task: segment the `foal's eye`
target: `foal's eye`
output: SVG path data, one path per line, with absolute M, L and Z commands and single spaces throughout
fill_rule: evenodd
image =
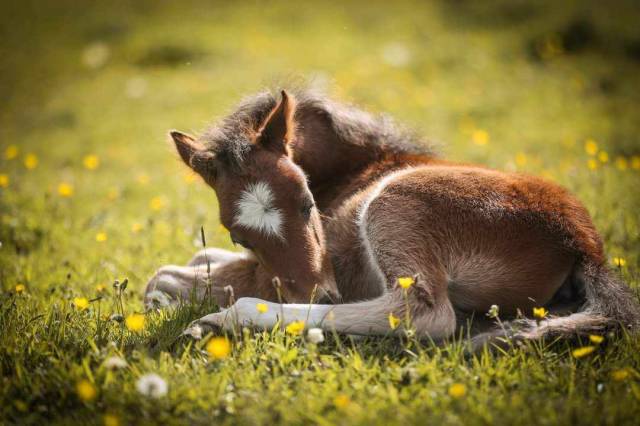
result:
M 315 205 L 314 205 L 313 201 L 308 200 L 303 206 L 301 210 L 302 215 L 305 220 L 309 220 L 311 213 L 311 212 Z

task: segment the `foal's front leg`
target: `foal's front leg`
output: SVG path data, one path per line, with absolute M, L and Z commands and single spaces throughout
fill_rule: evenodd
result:
M 205 248 L 196 253 L 196 254 L 188 263 L 189 266 L 205 265 L 208 264 L 212 265 L 220 263 L 225 263 L 245 258 L 247 257 L 246 253 L 240 253 L 218 248 Z
M 230 301 L 231 292 L 235 298 L 252 296 L 254 297 L 273 298 L 274 288 L 257 285 L 256 279 L 258 264 L 256 260 L 251 258 L 241 258 L 230 262 L 220 264 L 191 266 L 179 266 L 171 265 L 160 268 L 149 282 L 145 290 L 144 302 L 146 307 L 152 307 L 156 304 L 164 305 L 182 300 L 202 300 L 209 290 L 220 306 L 227 306 Z M 227 291 L 228 287 L 232 291 Z

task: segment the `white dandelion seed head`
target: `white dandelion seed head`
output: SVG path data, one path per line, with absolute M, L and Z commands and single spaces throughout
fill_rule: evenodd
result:
M 141 77 L 135 77 L 130 79 L 126 82 L 126 86 L 125 91 L 127 97 L 133 99 L 137 99 L 142 98 L 145 94 L 147 90 L 147 80 Z
M 108 60 L 110 56 L 110 48 L 106 43 L 102 42 L 96 42 L 87 46 L 84 50 L 82 54 L 82 61 L 84 65 L 88 68 L 92 69 L 96 69 L 100 68 L 105 65 Z
M 406 66 L 410 63 L 412 59 L 412 55 L 410 49 L 402 43 L 396 42 L 394 43 L 389 43 L 384 46 L 381 53 L 383 61 L 389 65 L 394 67 L 401 68 Z
M 103 366 L 108 369 L 113 370 L 124 368 L 128 366 L 128 364 L 125 360 L 120 357 L 116 356 L 112 356 L 108 358 L 103 362 Z
M 308 330 L 307 335 L 307 340 L 312 343 L 317 344 L 324 342 L 325 338 L 324 337 L 323 330 L 319 328 L 312 328 Z
M 160 398 L 166 395 L 168 391 L 168 384 L 163 378 L 158 375 L 154 373 L 149 373 L 142 376 L 137 380 L 136 384 L 136 388 L 139 393 L 145 396 L 153 398 Z

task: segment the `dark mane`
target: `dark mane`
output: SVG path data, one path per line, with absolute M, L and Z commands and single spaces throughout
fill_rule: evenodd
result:
M 221 160 L 237 168 L 241 168 L 245 156 L 251 149 L 253 136 L 262 122 L 266 119 L 269 113 L 277 104 L 276 98 L 270 92 L 263 92 L 256 95 L 244 98 L 239 104 L 234 112 L 207 129 L 200 137 L 200 141 Z
M 326 117 L 340 140 L 346 144 L 353 144 L 363 146 L 371 146 L 371 149 L 394 154 L 423 155 L 435 156 L 434 151 L 430 143 L 413 132 L 400 126 L 386 114 L 373 115 L 353 106 L 336 102 L 321 94 L 308 89 L 292 90 L 297 102 L 297 110 L 309 112 Z M 236 167 L 241 168 L 245 156 L 251 149 L 253 137 L 262 123 L 277 103 L 276 91 L 266 91 L 244 98 L 239 104 L 234 112 L 207 129 L 199 139 L 220 159 Z

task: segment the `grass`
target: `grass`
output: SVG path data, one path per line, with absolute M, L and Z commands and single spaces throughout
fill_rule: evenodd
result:
M 617 2 L 605 9 L 594 2 L 384 2 L 267 3 L 121 1 L 78 6 L 70 1 L 42 3 L 29 0 L 10 4 L 0 18 L 0 46 L 3 58 L 0 70 L 0 242 L 0 423 L 160 424 L 165 423 L 316 424 L 631 424 L 640 414 L 640 340 L 636 337 L 605 338 L 593 353 L 579 359 L 570 350 L 591 342 L 545 344 L 537 342 L 501 354 L 464 357 L 461 339 L 442 348 L 386 338 L 358 340 L 334 336 L 318 346 L 278 331 L 232 335 L 232 355 L 222 360 L 209 359 L 205 343 L 178 337 L 187 324 L 215 307 L 196 305 L 148 315 L 142 332 L 132 332 L 108 316 L 142 311 L 141 292 L 147 280 L 160 265 L 185 263 L 200 246 L 199 229 L 204 225 L 209 245 L 230 248 L 229 238 L 218 226 L 216 201 L 211 190 L 188 174 L 165 139 L 171 127 L 196 132 L 230 109 L 239 97 L 268 85 L 308 79 L 338 98 L 389 113 L 439 142 L 446 157 L 546 176 L 573 190 L 590 210 L 611 257 L 625 260 L 618 272 L 636 289 L 640 280 L 640 197 L 636 188 L 640 174 L 640 107 L 637 8 L 632 2 Z M 135 388 L 139 376 L 153 372 L 167 380 L 169 394 L 156 400 L 141 395 Z M 108 371 L 103 362 L 113 354 L 127 360 L 128 368 Z M 129 280 L 122 295 L 112 288 L 114 280 Z M 78 392 L 77 384 L 85 380 L 96 394 Z M 74 298 L 90 299 L 89 308 L 78 310 Z M 34 168 L 24 167 L 29 153 L 39 160 Z

